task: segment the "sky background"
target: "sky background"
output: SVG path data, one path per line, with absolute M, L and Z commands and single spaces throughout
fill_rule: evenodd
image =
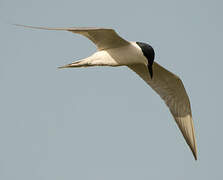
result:
M 179 179 L 183 180 L 194 179 L 198 180 L 223 179 L 222 166 L 223 158 L 222 109 L 223 75 L 222 71 L 223 63 L 222 53 L 223 31 L 223 1 L 217 0 L 189 0 L 185 1 L 173 0 L 166 1 L 162 0 L 124 1 L 114 0 L 110 1 L 100 0 L 89 1 L 83 0 L 18 0 L 0 0 L 0 153 L 0 180 L 56 180 L 67 179 L 90 180 L 116 180 Z M 83 26 L 112 27 L 126 40 L 147 42 L 154 47 L 156 54 L 155 61 L 180 76 L 183 81 L 191 101 L 198 147 L 198 161 L 195 161 L 168 109 L 158 95 L 136 75 L 125 67 L 112 68 L 108 67 L 98 67 L 78 69 L 69 69 L 59 70 L 57 67 L 88 56 L 95 51 L 95 47 L 87 38 L 67 32 L 33 30 L 12 26 L 13 22 L 27 25 L 60 27 Z

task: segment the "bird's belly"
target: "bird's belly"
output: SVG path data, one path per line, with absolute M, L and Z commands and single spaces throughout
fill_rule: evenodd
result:
M 147 64 L 147 60 L 146 59 L 143 55 L 141 51 L 132 45 L 127 45 L 129 46 L 124 46 L 122 47 L 105 50 L 96 52 L 95 55 L 101 58 L 97 58 L 100 59 L 102 65 L 104 63 L 105 65 L 116 66 L 128 65 L 141 63 L 143 64 Z

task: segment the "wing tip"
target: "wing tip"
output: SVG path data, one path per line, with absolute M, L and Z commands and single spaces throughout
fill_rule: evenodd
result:
M 191 114 L 190 119 L 191 123 L 190 121 L 192 130 L 193 142 L 193 147 L 191 147 L 192 152 L 196 161 L 197 161 L 197 146 L 195 134 L 194 125 L 192 117 L 192 116 Z
M 184 138 L 190 149 L 193 155 L 195 160 L 199 159 L 197 157 L 197 146 L 196 142 L 194 126 L 193 122 L 192 117 L 191 115 L 188 115 L 183 117 L 177 118 L 175 117 L 177 124 L 181 132 L 184 137 Z
M 16 24 L 12 24 L 12 25 L 20 27 L 28 28 L 37 29 L 46 29 L 42 27 L 37 27 L 28 25 L 18 24 L 14 23 Z
M 197 158 L 197 153 L 193 153 L 195 160 L 195 161 L 199 160 Z
M 189 146 L 191 150 L 195 160 L 196 162 L 198 159 L 197 154 L 197 150 L 196 143 L 195 141 L 193 148 L 190 144 Z
M 49 30 L 70 30 L 66 28 L 57 28 L 45 27 L 41 27 L 37 26 L 39 27 L 35 26 L 26 25 L 20 24 L 15 24 L 17 23 L 13 24 L 12 25 L 20 27 L 29 28 L 34 29 Z
M 15 26 L 24 27 L 25 25 L 13 23 L 12 25 Z

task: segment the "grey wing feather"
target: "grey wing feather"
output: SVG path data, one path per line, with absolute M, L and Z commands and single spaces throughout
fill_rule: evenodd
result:
M 177 124 L 183 135 L 193 154 L 196 160 L 197 158 L 197 149 L 195 135 L 194 127 L 192 117 L 191 109 L 189 99 L 183 84 L 179 77 L 170 72 L 155 62 L 154 61 L 153 68 L 153 79 L 150 78 L 148 69 L 145 65 L 141 64 L 138 64 L 127 66 L 135 72 L 148 84 L 152 87 L 152 89 L 156 91 L 165 102 L 166 104 L 169 108 Z
M 106 49 L 119 47 L 124 46 L 129 44 L 129 42 L 124 39 L 117 34 L 113 29 L 104 28 L 90 27 L 77 27 L 59 28 L 41 27 L 28 26 L 24 25 L 15 24 L 16 26 L 20 26 L 28 28 L 38 29 L 49 30 L 56 30 L 69 31 L 75 33 L 80 34 L 86 37 L 92 41 L 97 47 L 98 50 L 102 50 Z

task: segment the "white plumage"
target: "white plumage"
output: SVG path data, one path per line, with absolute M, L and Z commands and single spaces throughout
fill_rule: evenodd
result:
M 35 27 L 32 26 L 16 25 L 30 28 L 50 30 L 64 30 L 83 35 L 92 41 L 97 47 L 98 51 L 89 57 L 86 58 L 61 67 L 59 68 L 73 68 L 77 67 L 100 66 L 127 66 L 136 73 L 149 85 L 157 92 L 164 101 L 168 107 L 183 135 L 193 154 L 195 159 L 197 159 L 197 150 L 195 136 L 195 132 L 192 117 L 191 109 L 189 99 L 183 84 L 179 77 L 172 73 L 167 70 L 155 62 L 152 65 L 153 74 L 152 75 L 148 68 L 149 63 L 148 61 L 148 57 L 145 57 L 145 54 L 141 47 L 135 42 L 130 42 L 125 40 L 118 35 L 113 29 L 99 28 L 57 28 Z

